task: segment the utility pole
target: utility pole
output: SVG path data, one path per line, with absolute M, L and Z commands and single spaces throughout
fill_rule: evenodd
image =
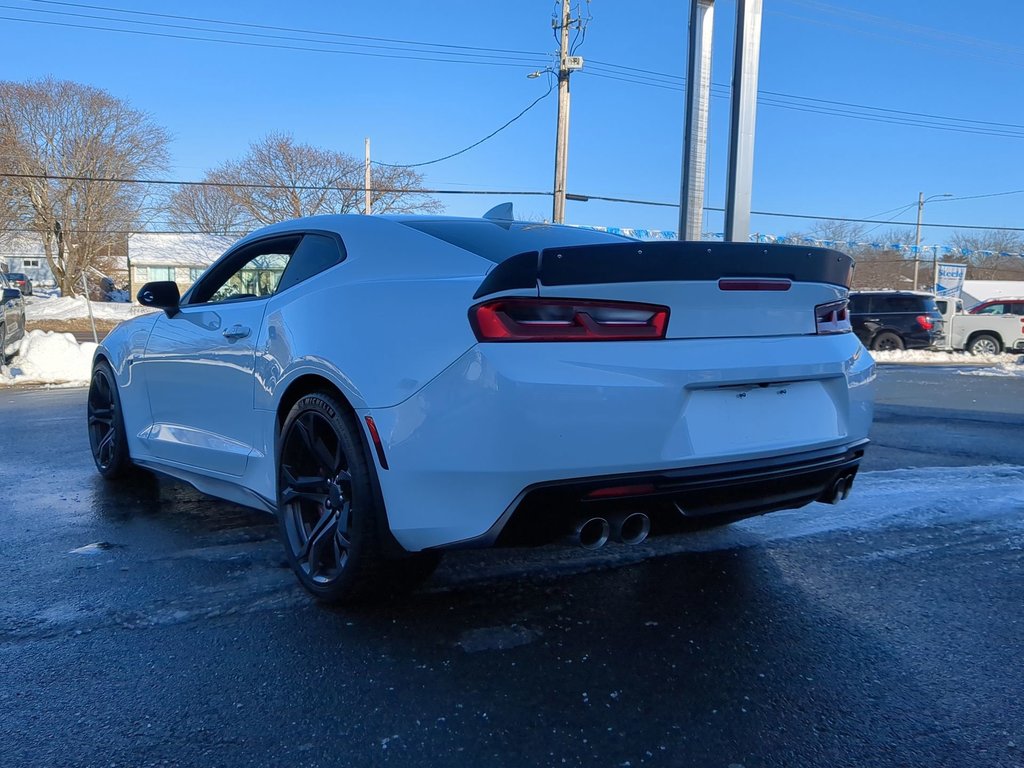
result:
M 365 139 L 365 157 L 364 180 L 364 215 L 370 215 L 372 211 L 371 189 L 372 189 L 370 152 L 370 140 L 367 136 Z
M 570 0 L 562 0 L 560 20 L 554 25 L 560 32 L 559 66 L 558 75 L 558 107 L 556 133 L 555 162 L 555 171 L 553 191 L 553 222 L 557 224 L 564 223 L 566 193 L 567 161 L 570 102 L 569 79 L 571 72 L 583 67 L 582 57 L 569 56 L 569 28 L 575 22 L 571 17 Z
M 701 240 L 707 164 L 707 136 L 710 99 L 712 39 L 714 16 L 714 0 L 691 0 L 689 23 L 688 55 L 682 172 L 678 234 L 680 240 Z
M 917 211 L 914 259 L 914 271 L 913 290 L 918 290 L 919 282 L 920 251 L 921 231 L 924 202 L 924 197 L 923 192 L 919 192 L 919 197 Z

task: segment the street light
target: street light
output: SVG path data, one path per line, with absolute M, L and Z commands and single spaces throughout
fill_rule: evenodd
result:
M 915 247 L 914 291 L 918 290 L 919 274 L 921 230 L 924 204 L 934 199 L 953 197 L 952 193 L 946 193 L 931 195 L 926 199 L 921 191 L 919 194 L 916 230 Z M 933 250 L 933 273 L 932 290 L 937 282 L 937 250 Z

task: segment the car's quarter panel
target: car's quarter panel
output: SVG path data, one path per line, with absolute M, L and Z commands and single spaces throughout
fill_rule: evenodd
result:
M 149 399 L 145 386 L 139 379 L 135 365 L 143 357 L 153 324 L 158 320 L 158 314 L 154 312 L 119 324 L 101 341 L 94 354 L 94 361 L 99 358 L 107 360 L 113 370 L 120 397 L 129 451 L 131 458 L 148 457 L 149 451 L 140 436 L 149 432 L 152 421 Z
M 391 524 L 398 542 L 410 549 L 440 546 L 476 537 L 489 530 L 523 489 L 537 482 L 717 464 L 849 444 L 866 438 L 872 417 L 874 363 L 854 335 L 840 335 L 586 343 L 479 344 L 414 396 L 393 408 L 368 409 L 379 429 L 390 469 L 379 474 Z
M 258 342 L 256 409 L 275 410 L 282 391 L 299 376 L 317 372 L 335 383 L 355 408 L 392 406 L 409 397 L 456 360 L 476 342 L 466 315 L 476 288 L 493 263 L 395 222 L 364 217 L 339 217 L 335 225 L 343 239 L 348 256 L 344 262 L 299 286 L 269 299 L 267 317 Z
M 257 433 L 253 417 L 253 404 L 255 346 L 267 304 L 266 298 L 227 303 L 184 306 L 172 317 L 161 314 L 153 326 L 143 359 L 134 365 L 149 394 L 152 425 L 141 439 L 153 456 L 185 465 L 236 476 L 243 473 Z

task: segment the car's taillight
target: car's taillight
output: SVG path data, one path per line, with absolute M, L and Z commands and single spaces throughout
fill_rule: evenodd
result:
M 924 330 L 932 330 L 933 326 L 933 322 L 928 316 L 924 315 L 916 316 L 916 321 L 920 327 Z
M 817 334 L 829 334 L 846 333 L 852 330 L 848 309 L 848 300 L 842 300 L 815 306 L 816 330 Z
M 584 300 L 515 297 L 491 300 L 472 307 L 469 313 L 470 322 L 477 339 L 482 342 L 505 341 L 595 341 L 664 339 L 670 310 L 665 306 L 636 303 Z

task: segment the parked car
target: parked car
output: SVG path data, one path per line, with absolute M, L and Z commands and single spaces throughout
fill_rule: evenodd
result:
M 981 313 L 977 315 L 966 313 L 963 308 L 963 301 L 958 298 L 936 298 L 936 304 L 944 319 L 945 340 L 942 348 L 952 350 L 965 350 L 972 354 L 998 354 L 1005 350 L 1010 351 L 1024 351 L 1024 315 Z
M 302 585 L 321 600 L 337 602 L 366 597 L 396 585 L 408 587 L 428 575 L 444 549 L 539 544 L 567 540 L 595 549 L 611 539 L 626 543 L 700 524 L 720 524 L 756 514 L 846 498 L 862 458 L 872 417 L 875 370 L 871 357 L 851 332 L 845 308 L 853 261 L 839 252 L 804 247 L 730 243 L 642 242 L 602 232 L 514 221 L 506 211 L 483 218 L 322 216 L 276 224 L 241 239 L 181 297 L 174 282 L 149 282 L 137 293 L 140 304 L 164 310 L 123 322 L 97 347 L 88 399 L 88 433 L 97 469 L 114 480 L 138 465 L 188 481 L 204 492 L 277 514 L 286 556 Z
M 21 291 L 10 283 L 4 275 L 0 274 L 0 363 L 5 363 L 9 357 L 13 355 L 25 333 L 25 310 L 24 301 Z
M 850 319 L 854 332 L 864 345 L 873 350 L 884 351 L 931 348 L 941 346 L 944 342 L 942 317 L 931 294 L 906 291 L 863 291 L 850 293 Z
M 1003 314 L 1024 315 L 1024 298 L 1010 297 L 999 297 L 986 300 L 972 307 L 969 311 L 970 314 L 998 315 Z
M 31 280 L 25 273 L 15 272 L 5 274 L 8 281 L 15 287 L 19 288 L 24 296 L 28 296 L 33 295 L 33 288 Z

